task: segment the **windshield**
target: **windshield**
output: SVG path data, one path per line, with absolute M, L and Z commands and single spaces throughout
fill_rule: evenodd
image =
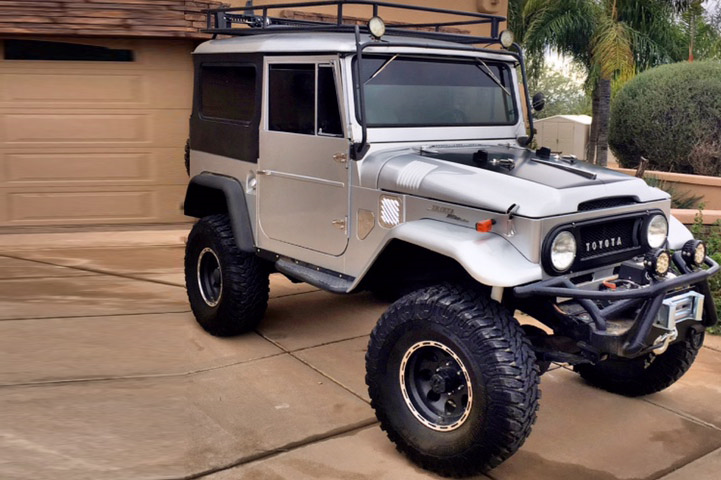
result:
M 513 97 L 514 91 L 510 69 L 506 64 L 475 59 L 461 60 L 441 60 L 432 58 L 395 55 L 380 56 L 364 56 L 362 60 L 361 81 L 365 86 L 366 122 L 369 127 L 477 126 L 486 125 L 512 125 L 518 122 L 518 111 Z

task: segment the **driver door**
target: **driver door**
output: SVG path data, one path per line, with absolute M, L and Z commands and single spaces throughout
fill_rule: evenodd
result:
M 301 62 L 297 59 L 269 58 L 266 62 L 266 82 L 265 115 L 260 134 L 260 153 L 258 177 L 258 216 L 262 234 L 269 239 L 336 256 L 344 252 L 348 243 L 347 217 L 348 213 L 349 183 L 348 158 L 349 142 L 344 134 L 338 99 L 340 90 L 337 60 L 332 58 Z M 278 253 L 284 253 L 276 247 L 270 249 Z

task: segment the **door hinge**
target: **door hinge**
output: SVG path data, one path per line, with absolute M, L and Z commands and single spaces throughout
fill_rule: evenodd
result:
M 347 217 L 344 217 L 340 219 L 336 219 L 331 222 L 333 226 L 340 230 L 344 232 L 346 232 L 347 224 Z
M 346 166 L 348 161 L 348 154 L 343 152 L 338 152 L 333 155 L 333 159 L 335 162 L 340 164 Z

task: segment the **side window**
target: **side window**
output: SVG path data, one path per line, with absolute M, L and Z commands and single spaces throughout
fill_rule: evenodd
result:
M 332 66 L 326 65 L 320 65 L 318 68 L 318 129 L 317 133 L 321 135 L 342 136 L 343 134 L 336 87 L 334 73 Z
M 243 122 L 251 122 L 255 114 L 256 76 L 255 66 L 224 66 L 202 65 L 200 75 L 200 112 L 203 117 Z
M 297 64 L 270 65 L 269 78 L 269 108 L 268 117 L 270 130 L 313 135 L 315 131 L 315 65 Z

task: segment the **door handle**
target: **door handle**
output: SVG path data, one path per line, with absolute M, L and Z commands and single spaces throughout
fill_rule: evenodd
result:
M 347 221 L 347 217 L 344 217 L 340 219 L 336 219 L 331 222 L 333 226 L 337 228 L 345 233 L 346 231 Z
M 348 161 L 348 154 L 343 152 L 338 152 L 333 155 L 333 159 L 335 162 L 340 164 L 346 166 Z

